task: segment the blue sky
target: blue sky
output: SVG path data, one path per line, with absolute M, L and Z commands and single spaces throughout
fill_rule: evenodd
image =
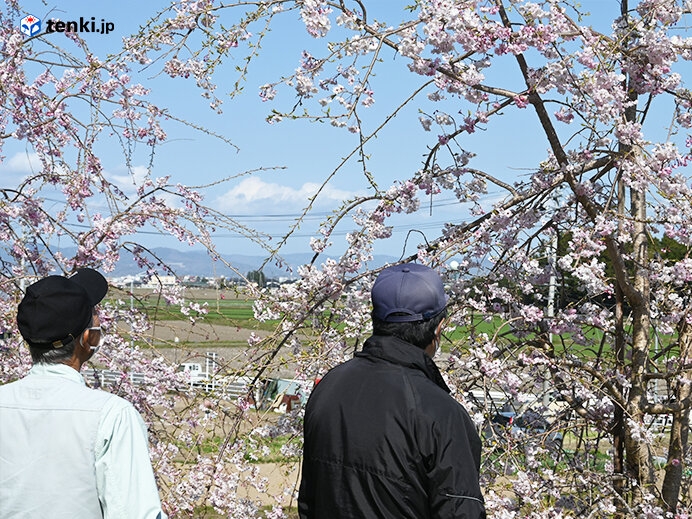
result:
M 170 140 L 156 149 L 153 176 L 170 175 L 176 181 L 189 185 L 204 184 L 256 168 L 281 168 L 248 177 L 241 177 L 207 192 L 207 201 L 215 208 L 238 217 L 239 221 L 277 237 L 283 234 L 315 188 L 357 144 L 357 137 L 340 128 L 291 120 L 270 126 L 264 119 L 271 109 L 289 110 L 296 100 L 288 88 L 280 89 L 275 101 L 263 103 L 258 96 L 259 86 L 289 74 L 298 66 L 302 49 L 324 49 L 325 41 L 309 37 L 296 11 L 277 18 L 278 23 L 263 43 L 263 51 L 251 68 L 244 94 L 231 100 L 224 94 L 235 80 L 232 60 L 217 74 L 218 96 L 226 99 L 220 116 L 210 109 L 193 82 L 157 75 L 155 67 L 132 75 L 152 91 L 152 100 L 176 115 L 229 137 L 237 149 L 172 121 L 166 128 Z M 548 146 L 532 109 L 509 111 L 486 130 L 462 137 L 461 145 L 477 154 L 471 165 L 511 182 L 528 173 L 546 156 Z M 368 166 L 380 187 L 385 188 L 394 180 L 412 177 L 419 168 L 428 146 L 432 145 L 441 131 L 424 132 L 418 121 L 418 107 L 429 113 L 441 107 L 423 97 L 401 111 L 392 125 L 370 143 L 371 160 Z M 82 34 L 93 52 L 101 56 L 119 51 L 122 37 L 130 35 L 166 2 L 108 2 L 64 1 L 58 2 L 22 1 L 22 9 L 41 18 L 53 17 L 69 20 L 92 16 L 114 22 L 116 28 L 110 35 Z M 374 85 L 376 104 L 363 114 L 365 129 L 371 130 L 424 80 L 408 71 L 407 59 L 385 50 Z M 431 216 L 428 198 L 415 215 L 394 218 L 395 235 L 377 246 L 376 252 L 399 257 L 408 229 L 423 229 L 429 241 L 436 237 L 443 221 L 461 222 L 468 218 L 467 208 L 452 203 L 450 192 L 435 196 Z M 283 252 L 303 252 L 322 218 L 346 197 L 369 192 L 359 164 L 353 159 L 338 172 L 316 205 L 315 215 L 305 222 Z M 129 175 L 122 152 L 113 140 L 105 140 L 98 149 L 110 178 L 126 181 Z M 523 84 L 513 58 L 506 56 L 503 64 L 488 75 L 487 83 L 521 90 Z M 619 12 L 619 1 L 588 0 L 581 2 L 584 9 L 594 11 L 593 23 L 602 31 L 609 32 L 609 20 Z M 17 143 L 6 144 L 4 174 L 21 175 L 29 167 L 30 152 Z M 219 252 L 261 253 L 258 248 L 223 231 L 216 239 Z M 391 6 L 408 3 L 389 1 L 374 3 L 382 12 L 370 10 L 369 15 L 393 25 L 405 14 Z M 148 150 L 142 148 L 133 156 L 133 174 L 142 175 L 148 162 Z M 355 227 L 349 219 L 336 228 L 335 253 L 344 249 L 344 234 Z M 151 246 L 177 246 L 176 239 L 147 235 L 141 240 Z M 408 242 L 407 255 L 415 251 L 416 238 Z M 497 193 L 489 194 L 487 203 L 497 199 Z

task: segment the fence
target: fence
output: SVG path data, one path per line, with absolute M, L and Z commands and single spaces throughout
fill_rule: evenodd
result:
M 192 391 L 197 390 L 209 393 L 219 393 L 223 396 L 229 398 L 237 398 L 246 394 L 251 381 L 251 377 L 237 377 L 224 376 L 220 377 L 212 377 L 208 379 L 199 379 L 191 381 L 189 385 L 179 389 Z M 110 370 L 98 370 L 93 368 L 84 370 L 83 374 L 86 379 L 90 381 L 97 380 L 99 386 L 110 386 L 120 383 L 126 378 L 132 384 L 138 386 L 142 386 L 146 384 L 145 376 L 141 373 L 132 372 L 128 374 L 122 372 Z

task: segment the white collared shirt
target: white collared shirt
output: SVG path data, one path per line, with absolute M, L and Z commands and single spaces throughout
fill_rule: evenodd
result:
M 141 416 L 129 402 L 113 394 L 88 388 L 79 372 L 63 364 L 43 365 L 33 365 L 27 377 L 0 387 L 0 519 L 11 519 L 46 517 L 57 519 L 92 519 L 100 517 L 107 519 L 164 519 L 148 451 L 147 431 Z

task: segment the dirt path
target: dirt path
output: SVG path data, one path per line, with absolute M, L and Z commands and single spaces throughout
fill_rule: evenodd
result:
M 198 322 L 193 325 L 190 322 L 182 320 L 172 320 L 168 321 L 156 321 L 150 332 L 150 336 L 154 343 L 172 343 L 177 341 L 198 343 L 202 342 L 233 341 L 247 341 L 252 333 L 262 337 L 270 336 L 270 332 L 263 330 L 253 330 L 233 326 L 205 323 L 207 322 Z M 120 331 L 127 335 L 128 330 L 125 326 Z
M 224 373 L 247 366 L 248 361 L 246 344 L 252 333 L 263 338 L 269 336 L 271 332 L 264 330 L 253 330 L 239 327 L 199 322 L 192 326 L 188 321 L 177 320 L 158 321 L 150 332 L 152 343 L 151 354 L 163 356 L 169 362 L 176 365 L 183 363 L 200 363 L 205 370 L 208 353 L 215 353 Z M 289 364 L 271 371 L 268 375 L 290 378 L 295 377 L 295 365 Z M 127 329 L 122 330 L 126 335 Z
M 250 486 L 245 487 L 237 493 L 241 496 L 260 501 L 263 506 L 270 506 L 278 503 L 277 502 L 272 496 L 277 495 L 281 500 L 280 504 L 286 509 L 297 506 L 297 498 L 300 479 L 300 463 L 282 464 L 270 463 L 252 465 L 254 469 L 258 470 L 262 478 L 266 478 L 266 486 L 261 493 L 256 489 Z

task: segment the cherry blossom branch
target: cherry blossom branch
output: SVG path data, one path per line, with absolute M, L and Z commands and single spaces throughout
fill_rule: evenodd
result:
M 561 145 L 557 134 L 544 106 L 542 99 L 534 90 L 529 95 L 529 101 L 535 109 L 555 157 L 564 170 L 565 179 L 568 183 L 578 201 L 594 221 L 599 213 L 596 205 L 582 193 L 573 174 L 570 170 L 568 158 Z M 634 305 L 640 304 L 643 300 L 643 296 L 634 286 L 626 275 L 627 269 L 619 247 L 611 236 L 606 236 L 606 244 L 610 258 L 614 265 L 617 280 L 630 301 Z M 516 59 L 526 82 L 530 88 L 530 83 L 527 64 L 522 54 L 517 54 Z M 503 23 L 508 28 L 512 28 L 501 0 L 496 0 Z
M 327 177 L 320 186 L 315 194 L 310 197 L 308 206 L 305 207 L 295 223 L 291 227 L 287 233 L 275 248 L 273 254 L 281 248 L 295 231 L 309 211 L 311 210 L 316 199 L 329 182 L 336 174 L 348 161 L 353 155 L 357 153 L 361 146 L 377 135 L 398 113 L 403 108 L 430 84 L 432 83 L 432 80 L 425 83 L 418 88 L 402 103 L 369 135 L 362 141 L 360 145 L 351 151 Z M 269 257 L 265 262 L 269 260 Z

